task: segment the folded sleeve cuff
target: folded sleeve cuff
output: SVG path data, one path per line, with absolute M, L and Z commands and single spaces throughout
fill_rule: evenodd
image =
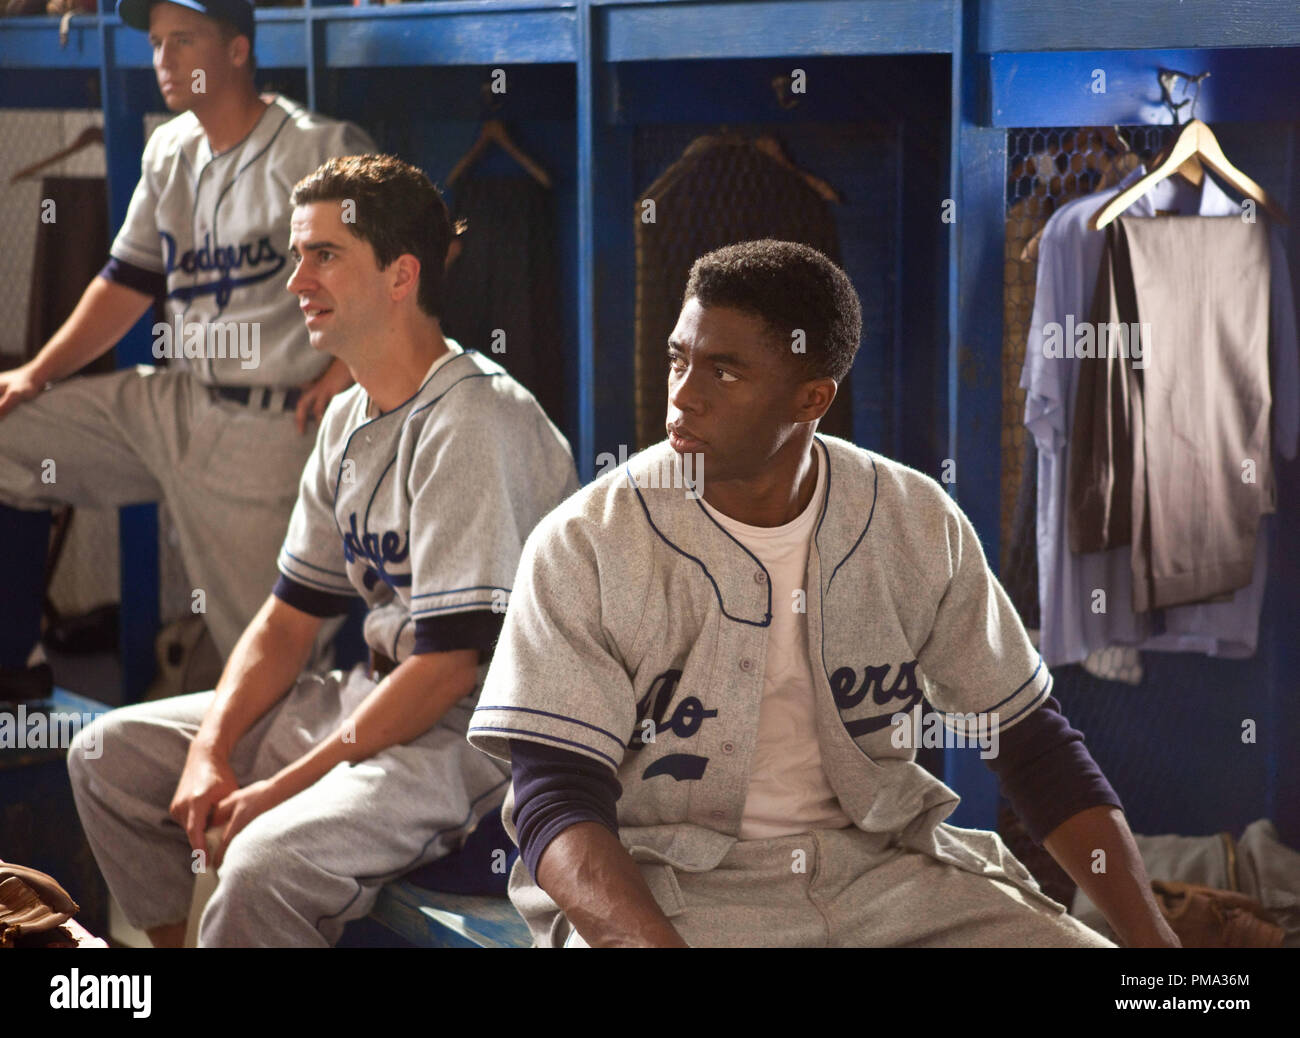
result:
M 347 613 L 351 609 L 352 596 L 329 593 L 300 584 L 281 573 L 273 588 L 273 594 L 283 602 L 303 612 L 316 617 L 325 618 Z
M 490 656 L 500 634 L 505 613 L 482 609 L 475 609 L 465 612 L 421 617 L 415 620 L 414 654 L 451 651 L 463 649 L 478 649 L 486 658 Z
M 99 273 L 100 277 L 156 298 L 164 296 L 166 291 L 166 279 L 164 274 L 141 267 L 116 257 L 111 257 Z
M 519 739 L 530 740 L 583 755 L 600 762 L 616 773 L 626 748 L 624 741 L 608 730 L 585 721 L 557 712 L 518 706 L 484 704 L 480 701 L 471 720 L 467 735 L 472 745 L 494 757 L 505 760 L 510 758 L 510 746 Z

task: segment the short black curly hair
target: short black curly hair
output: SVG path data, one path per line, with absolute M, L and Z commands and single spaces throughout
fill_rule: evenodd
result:
M 765 239 L 729 245 L 698 258 L 690 270 L 682 304 L 694 297 L 704 307 L 716 306 L 733 308 L 760 318 L 771 330 L 775 344 L 805 366 L 809 379 L 828 377 L 842 385 L 851 368 L 861 339 L 861 309 L 858 294 L 844 271 L 818 250 L 799 243 Z M 804 352 L 791 351 L 797 329 L 804 333 Z

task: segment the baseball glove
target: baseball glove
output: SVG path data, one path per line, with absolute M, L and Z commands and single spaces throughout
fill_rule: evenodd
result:
M 1161 911 L 1185 948 L 1212 948 L 1279 947 L 1285 936 L 1284 931 L 1272 921 L 1267 910 L 1244 894 L 1189 883 L 1154 880 L 1151 885 Z
M 63 924 L 78 911 L 79 907 L 57 881 L 45 873 L 26 867 L 0 862 L 0 948 L 13 947 L 16 939 L 26 935 L 48 931 Z

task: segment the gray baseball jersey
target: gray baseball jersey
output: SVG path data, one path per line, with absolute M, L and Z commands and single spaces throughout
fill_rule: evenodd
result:
M 373 141 L 356 125 L 321 116 L 280 95 L 264 95 L 271 102 L 247 138 L 216 156 L 195 114 L 186 112 L 158 127 L 145 145 L 140 179 L 110 253 L 115 259 L 165 275 L 169 329 L 181 322 L 182 335 L 155 336 L 155 356 L 188 365 L 200 382 L 290 388 L 320 377 L 331 358 L 312 349 L 296 300 L 285 288 L 292 271 L 288 250 L 292 186 L 331 157 L 376 151 Z M 205 336 L 202 350 L 187 348 L 185 326 L 222 326 L 222 337 Z M 232 347 L 228 334 L 243 334 L 242 347 Z
M 527 541 L 500 641 L 468 733 L 472 745 L 507 760 L 510 738 L 532 739 L 582 754 L 613 768 L 623 789 L 618 811 L 621 839 L 638 861 L 666 863 L 689 873 L 713 869 L 737 840 L 758 728 L 770 619 L 776 609 L 805 608 L 822 765 L 845 813 L 864 831 L 897 834 L 901 844 L 962 868 L 1030 888 L 1026 872 L 983 834 L 940 824 L 959 802 L 956 794 L 916 763 L 914 745 L 897 746 L 891 716 L 913 710 L 924 696 L 956 728 L 973 712 L 1000 730 L 1024 718 L 1050 695 L 1052 680 L 985 559 L 973 526 L 940 485 L 922 473 L 833 437 L 817 436 L 829 483 L 811 545 L 803 601 L 773 602 L 766 569 L 682 490 L 677 456 L 665 442 L 651 447 L 574 495 L 540 524 Z M 544 896 L 521 869 L 511 880 L 526 900 Z
M 368 419 L 369 398 L 360 384 L 336 396 L 324 415 L 314 451 L 304 469 L 298 497 L 278 563 L 283 578 L 276 592 L 291 604 L 321 616 L 344 610 L 349 596 L 362 596 L 368 607 L 364 637 L 371 648 L 399 663 L 414 653 L 436 650 L 447 617 L 486 609 L 504 613 L 523 544 L 535 524 L 579 486 L 569 446 L 528 391 L 485 355 L 450 344 L 456 352 L 438 367 L 410 399 L 392 411 Z

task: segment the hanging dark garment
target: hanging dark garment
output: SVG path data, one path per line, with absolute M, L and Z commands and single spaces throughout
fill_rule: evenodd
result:
M 1001 578 L 1003 585 L 1026 628 L 1037 629 L 1041 627 L 1041 615 L 1039 598 L 1036 524 L 1037 520 L 1038 452 L 1033 436 L 1026 435 L 1021 474 L 1012 520 L 1012 531 Z
M 26 358 L 32 359 L 71 314 L 89 283 L 99 273 L 109 249 L 106 184 L 104 178 L 84 177 L 44 177 L 41 183 L 42 206 L 38 217 L 26 330 Z M 83 373 L 111 371 L 116 367 L 112 350 L 82 369 Z M 45 200 L 54 202 L 53 222 L 44 222 Z
M 635 208 L 636 264 L 635 387 L 637 444 L 638 450 L 664 439 L 667 408 L 667 342 L 680 314 L 689 269 L 697 258 L 714 249 L 745 241 L 768 238 L 804 243 L 839 263 L 838 237 L 830 207 L 796 171 L 784 166 L 736 134 L 700 137 L 642 195 Z M 824 433 L 852 439 L 851 395 L 847 378 L 817 429 Z M 654 200 L 654 222 L 645 222 L 646 200 Z
M 466 349 L 477 349 L 505 367 L 511 375 L 532 392 L 553 422 L 562 426 L 567 416 L 566 374 L 559 300 L 558 266 L 552 194 L 528 177 L 469 175 L 455 186 L 456 218 L 467 222 L 462 251 L 447 273 L 443 331 Z

